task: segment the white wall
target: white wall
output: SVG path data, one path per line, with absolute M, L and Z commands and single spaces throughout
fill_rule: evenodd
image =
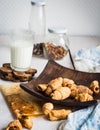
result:
M 47 27 L 55 25 L 64 26 L 69 29 L 69 34 L 74 35 L 99 35 L 100 37 L 100 0 L 46 0 L 46 13 L 47 23 Z M 28 28 L 28 23 L 30 12 L 30 7 L 31 9 L 30 1 L 32 0 L 0 0 L 0 33 L 6 33 L 7 31 L 8 30 L 13 28 L 22 27 Z

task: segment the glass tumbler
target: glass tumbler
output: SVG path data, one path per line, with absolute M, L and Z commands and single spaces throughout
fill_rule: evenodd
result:
M 31 64 L 32 57 L 33 47 L 33 38 L 34 40 L 33 35 L 33 33 L 27 30 L 14 30 L 11 34 L 11 47 L 10 45 L 11 51 L 11 68 L 16 71 L 26 71 L 30 68 Z

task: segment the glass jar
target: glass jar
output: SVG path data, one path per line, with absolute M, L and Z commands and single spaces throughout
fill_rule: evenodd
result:
M 46 53 L 44 53 L 46 57 L 51 58 L 49 59 L 53 59 L 55 60 L 63 58 L 67 53 L 68 51 L 69 41 L 67 33 L 67 29 L 63 27 L 51 27 L 53 28 L 48 28 L 48 35 L 46 39 L 45 40 L 45 50 L 44 48 L 45 52 Z
M 46 32 L 46 24 L 45 9 L 45 1 L 43 0 L 32 0 L 31 3 L 31 10 L 29 24 L 29 28 L 32 32 L 33 30 L 34 36 L 34 41 L 35 43 L 39 43 L 44 41 L 44 39 Z

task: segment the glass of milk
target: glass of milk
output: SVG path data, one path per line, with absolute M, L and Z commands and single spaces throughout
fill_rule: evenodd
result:
M 27 30 L 24 30 L 20 29 L 22 30 L 17 30 L 12 32 L 11 35 L 11 68 L 16 71 L 26 71 L 30 68 L 31 64 L 32 57 L 33 47 L 33 38 L 34 40 L 33 36 L 32 32 L 31 32 Z

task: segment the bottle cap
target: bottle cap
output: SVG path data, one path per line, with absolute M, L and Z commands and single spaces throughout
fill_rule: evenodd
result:
M 49 29 L 48 27 L 48 31 L 51 33 L 54 33 L 63 34 L 67 32 L 67 29 L 64 27 L 50 27 Z
M 34 5 L 41 6 L 45 5 L 45 0 L 31 0 L 31 4 Z

